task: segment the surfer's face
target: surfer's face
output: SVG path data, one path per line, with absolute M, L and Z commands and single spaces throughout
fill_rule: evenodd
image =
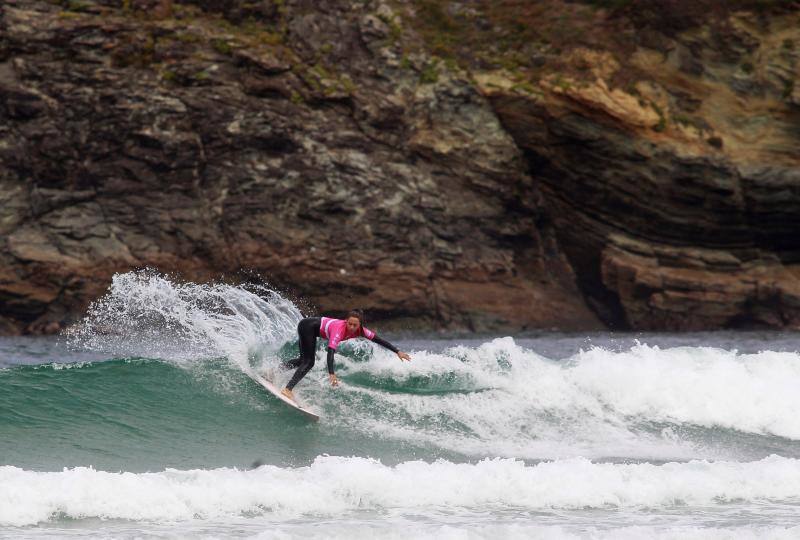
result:
M 347 331 L 351 334 L 355 333 L 359 330 L 360 326 L 360 320 L 356 317 L 349 317 L 346 322 L 347 326 Z

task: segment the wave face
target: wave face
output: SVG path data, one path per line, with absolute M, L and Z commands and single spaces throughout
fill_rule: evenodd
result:
M 117 275 L 107 295 L 92 306 L 86 319 L 61 341 L 2 341 L 0 350 L 0 537 L 36 537 L 35 524 L 47 524 L 58 537 L 78 532 L 117 537 L 176 534 L 169 524 L 181 523 L 180 534 L 226 536 L 233 525 L 238 536 L 319 536 L 316 521 L 328 521 L 330 537 L 388 536 L 412 529 L 417 537 L 581 537 L 683 537 L 696 527 L 699 538 L 792 538 L 800 511 L 800 364 L 793 336 L 738 353 L 736 336 L 712 334 L 693 338 L 691 346 L 601 343 L 563 353 L 553 352 L 554 339 L 495 337 L 459 344 L 458 340 L 422 339 L 409 346 L 414 361 L 406 363 L 364 339 L 345 342 L 337 355 L 337 372 L 344 384 L 333 390 L 327 383 L 321 346 L 314 370 L 295 388 L 300 398 L 321 413 L 322 421 L 313 425 L 271 397 L 248 377 L 248 372 L 275 369 L 280 382 L 292 374 L 279 368 L 280 360 L 296 356 L 295 329 L 302 313 L 289 301 L 267 287 L 180 283 L 150 271 Z
M 0 420 L 9 436 L 0 441 L 0 452 L 12 463 L 41 468 L 90 463 L 101 468 L 141 470 L 163 467 L 245 466 L 270 454 L 280 464 L 297 465 L 313 459 L 320 452 L 343 455 L 366 454 L 394 462 L 422 455 L 453 460 L 511 457 L 532 460 L 584 457 L 605 460 L 759 459 L 773 453 L 800 458 L 800 393 L 800 358 L 793 353 L 738 354 L 710 348 L 661 349 L 640 344 L 623 353 L 594 348 L 564 360 L 550 360 L 518 345 L 510 338 L 498 338 L 474 348 L 451 347 L 439 352 L 415 351 L 413 363 L 405 363 L 365 342 L 347 344 L 337 362 L 343 386 L 332 390 L 325 381 L 321 351 L 317 367 L 296 389 L 302 399 L 321 412 L 324 422 L 314 430 L 318 445 L 287 451 L 312 428 L 253 384 L 240 363 L 223 358 L 204 359 L 191 355 L 178 360 L 132 358 L 95 362 L 14 366 L 0 371 L 0 385 L 13 390 L 0 393 Z M 293 348 L 289 342 L 274 353 L 239 360 L 274 367 L 280 355 Z M 286 380 L 292 372 L 277 371 Z

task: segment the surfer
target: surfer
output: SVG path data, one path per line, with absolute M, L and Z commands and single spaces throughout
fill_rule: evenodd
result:
M 379 337 L 375 333 L 364 326 L 364 313 L 358 309 L 349 311 L 345 320 L 326 317 L 314 317 L 302 319 L 298 324 L 298 329 L 300 352 L 300 357 L 283 364 L 288 368 L 296 368 L 296 371 L 281 393 L 288 398 L 294 400 L 293 388 L 308 372 L 313 366 L 315 362 L 316 341 L 318 336 L 328 340 L 327 355 L 327 365 L 331 386 L 338 386 L 338 380 L 334 371 L 334 354 L 339 344 L 343 341 L 354 338 L 361 337 L 368 339 L 397 354 L 401 361 L 410 361 L 411 357 L 406 353 L 399 350 L 389 342 Z

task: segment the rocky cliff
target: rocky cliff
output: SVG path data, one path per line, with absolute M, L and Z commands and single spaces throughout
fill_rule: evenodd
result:
M 701 10 L 676 19 L 671 11 L 651 13 L 636 2 L 453 2 L 239 1 L 149 2 L 145 0 L 6 0 L 0 7 L 0 324 L 4 332 L 52 332 L 71 321 L 106 288 L 113 272 L 148 266 L 189 279 L 263 279 L 306 301 L 309 310 L 336 310 L 355 305 L 398 327 L 495 328 L 714 328 L 734 326 L 800 327 L 799 241 L 796 234 L 800 196 L 800 95 L 794 85 L 800 66 L 800 20 L 794 3 L 780 2 Z

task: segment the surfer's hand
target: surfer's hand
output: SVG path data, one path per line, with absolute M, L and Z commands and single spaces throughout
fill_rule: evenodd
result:
M 329 376 L 330 382 L 333 387 L 335 387 L 339 385 L 339 383 L 338 379 L 335 374 L 331 373 Z
M 410 355 L 409 355 L 406 353 L 398 350 L 397 355 L 401 360 L 402 361 L 410 361 L 411 359 Z

